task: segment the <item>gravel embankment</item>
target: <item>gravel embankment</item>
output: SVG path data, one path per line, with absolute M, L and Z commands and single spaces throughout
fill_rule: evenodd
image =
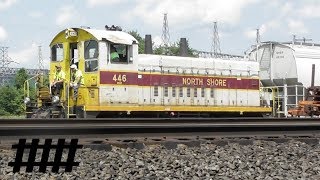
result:
M 171 179 L 242 179 L 259 179 L 263 180 L 284 179 L 320 179 L 320 145 L 309 145 L 301 142 L 295 141 L 279 144 L 270 141 L 254 141 L 253 145 L 240 145 L 235 143 L 224 146 L 217 146 L 213 144 L 202 144 L 201 147 L 188 147 L 180 144 L 177 149 L 172 150 L 168 150 L 161 146 L 147 146 L 144 150 L 128 149 L 122 149 L 113 147 L 112 151 L 97 151 L 89 149 L 78 150 L 76 160 L 80 162 L 80 166 L 76 168 L 70 173 L 63 173 L 64 170 L 57 174 L 51 173 L 51 167 L 47 167 L 47 173 L 25 173 L 25 167 L 18 173 L 12 174 L 12 167 L 8 167 L 8 162 L 12 161 L 16 152 L 9 150 L 0 150 L 0 179 L 39 179 L 44 180 L 49 179 L 60 179 L 64 180 L 71 179 Z

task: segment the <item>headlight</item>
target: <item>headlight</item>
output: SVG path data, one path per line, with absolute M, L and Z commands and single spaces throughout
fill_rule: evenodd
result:
M 57 96 L 53 96 L 52 99 L 52 103 L 55 104 L 59 102 L 59 97 Z
M 30 98 L 28 97 L 27 96 L 24 100 L 25 105 L 26 104 L 29 104 L 30 102 Z

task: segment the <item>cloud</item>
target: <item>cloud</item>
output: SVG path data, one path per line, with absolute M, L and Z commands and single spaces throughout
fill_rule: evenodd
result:
M 256 38 L 256 30 L 252 28 L 253 29 L 249 29 L 249 28 L 245 30 L 244 33 L 244 34 L 247 38 L 252 39 Z
M 288 19 L 288 24 L 289 32 L 292 34 L 304 34 L 308 33 L 308 29 L 307 29 L 302 21 L 290 19 L 289 21 Z
M 153 45 L 157 47 L 161 45 L 162 44 L 162 40 L 161 36 L 155 36 L 153 39 Z
M 285 4 L 281 6 L 280 12 L 280 16 L 283 17 L 293 12 L 295 12 L 294 8 L 292 3 L 288 2 L 285 3 Z
M 7 37 L 8 36 L 6 30 L 5 31 L 4 27 L 0 26 L 0 41 L 5 40 Z
M 164 0 L 160 1 L 156 0 L 140 0 L 135 2 L 138 4 L 131 11 L 124 15 L 124 17 L 130 17 L 128 20 L 139 18 L 143 20 L 147 24 L 157 27 L 162 25 L 163 18 L 163 13 L 168 13 L 168 21 L 169 25 L 178 25 L 190 23 L 211 23 L 214 21 L 216 21 L 228 24 L 237 24 L 241 19 L 241 15 L 244 8 L 253 3 L 258 2 L 255 0 L 223 0 L 225 1 L 217 0 L 178 0 L 174 1 L 168 0 Z
M 126 1 L 124 0 L 88 0 L 87 2 L 89 7 L 93 7 L 103 5 L 112 5 L 122 3 Z
M 17 51 L 10 51 L 9 55 L 13 61 L 18 63 L 19 64 L 12 63 L 11 66 L 20 67 L 34 69 L 38 68 L 38 48 L 39 44 L 35 43 L 32 43 L 31 46 L 27 47 L 24 48 Z M 48 67 L 47 63 L 45 62 L 44 64 L 46 68 Z
M 0 10 L 9 8 L 10 7 L 18 1 L 16 0 L 0 0 Z
M 56 24 L 59 26 L 63 26 L 68 24 L 76 18 L 74 17 L 78 17 L 78 13 L 74 7 L 69 5 L 70 6 L 65 6 L 60 8 L 57 13 L 58 15 L 56 19 Z
M 276 0 L 271 0 L 273 1 L 268 1 L 267 4 L 266 9 L 271 12 L 276 11 L 274 12 L 278 12 L 276 15 L 275 13 L 273 18 L 268 20 L 259 26 L 259 30 L 261 41 L 263 41 L 263 35 L 268 34 L 266 33 L 276 32 L 283 31 L 281 30 L 285 29 L 286 24 L 282 22 L 286 22 L 288 17 L 293 17 L 294 15 L 294 6 L 291 2 L 287 2 L 283 4 L 280 2 Z M 247 38 L 252 39 L 256 39 L 256 29 L 258 28 L 247 28 L 244 32 L 244 34 Z
M 251 28 L 249 28 L 245 30 L 244 33 L 245 36 L 250 39 L 255 39 L 257 35 L 257 29 Z M 260 37 L 268 31 L 271 26 L 272 28 L 272 23 L 265 23 L 267 24 L 263 24 L 258 28 L 259 30 Z
M 30 12 L 28 15 L 33 18 L 38 18 L 43 17 L 43 13 L 41 12 L 33 11 L 35 12 Z
M 319 18 L 320 16 L 320 3 L 309 3 L 311 4 L 307 4 L 298 11 L 298 14 L 301 14 L 299 15 L 305 18 Z

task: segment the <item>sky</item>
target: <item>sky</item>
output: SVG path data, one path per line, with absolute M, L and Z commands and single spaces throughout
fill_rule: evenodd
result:
M 170 38 L 170 42 L 176 42 L 182 37 L 188 38 L 190 48 L 210 52 L 212 47 L 213 25 L 214 20 L 218 23 L 219 42 L 222 53 L 241 55 L 255 43 L 257 28 L 260 32 L 261 41 L 291 41 L 293 36 L 310 39 L 315 43 L 320 43 L 320 0 L 203 0 L 66 0 L 62 1 L 42 0 L 0 0 L 0 46 L 9 47 L 8 55 L 16 63 L 11 63 L 10 67 L 38 68 L 38 50 L 40 45 L 45 68 L 49 67 L 50 52 L 49 44 L 55 35 L 66 28 L 84 26 L 99 29 L 104 29 L 105 25 L 120 25 L 124 31 L 136 30 L 143 37 L 147 34 L 151 34 L 154 42 L 157 44 L 161 43 L 163 20 L 163 14 L 167 12 Z

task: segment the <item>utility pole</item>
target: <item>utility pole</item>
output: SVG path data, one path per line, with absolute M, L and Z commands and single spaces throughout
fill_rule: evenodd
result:
M 257 28 L 256 31 L 256 61 L 258 62 L 259 47 L 259 46 L 261 42 L 261 40 L 259 28 Z
M 217 22 L 214 22 L 213 31 L 212 41 L 211 52 L 213 52 L 215 58 L 216 56 L 217 58 L 218 54 L 221 54 L 220 44 L 218 31 Z
M 260 44 L 261 42 L 261 40 L 259 28 L 257 29 L 256 30 L 256 44 Z
M 167 16 L 167 13 L 164 13 L 163 23 L 162 34 L 162 39 L 163 45 L 165 48 L 165 54 L 168 55 L 169 53 L 170 36 L 169 32 L 169 28 Z

